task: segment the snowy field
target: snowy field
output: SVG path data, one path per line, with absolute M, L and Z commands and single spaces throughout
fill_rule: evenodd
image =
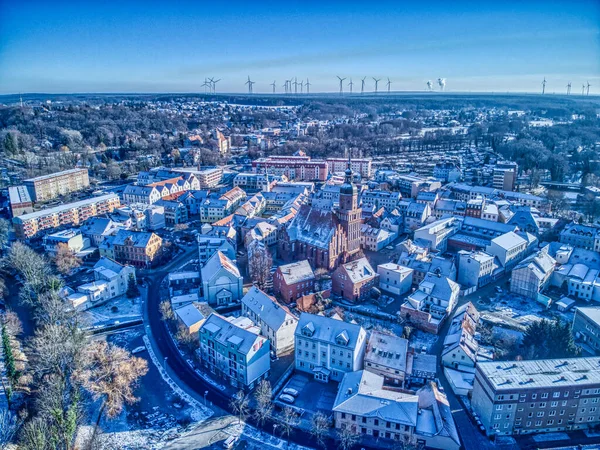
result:
M 80 313 L 82 320 L 90 327 L 111 325 L 118 321 L 121 323 L 141 318 L 141 309 L 142 301 L 140 297 L 133 299 L 128 298 L 124 295 L 111 300 L 104 304 Z

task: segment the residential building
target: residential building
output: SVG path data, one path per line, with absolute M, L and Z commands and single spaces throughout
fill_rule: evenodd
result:
M 493 188 L 506 191 L 514 191 L 518 172 L 518 166 L 516 162 L 508 161 L 501 161 L 496 164 L 493 171 Z
M 287 178 L 281 176 L 277 177 L 266 174 L 256 173 L 239 173 L 234 177 L 233 184 L 234 187 L 239 187 L 247 192 L 270 192 L 272 188 L 276 185 L 278 181 L 281 181 Z
M 572 222 L 563 229 L 560 234 L 560 242 L 571 246 L 600 252 L 600 228 L 588 225 L 583 225 Z
M 35 202 L 41 202 L 53 199 L 57 197 L 88 188 L 90 184 L 87 169 L 72 169 L 64 171 L 25 180 L 23 182 L 29 193 L 30 198 Z
M 103 217 L 92 217 L 84 222 L 80 229 L 83 236 L 89 238 L 92 246 L 98 247 L 108 237 L 114 235 L 117 231 L 121 227 L 119 223 L 115 222 L 109 218 Z
M 236 255 L 236 249 L 235 242 L 225 236 L 220 235 L 206 235 L 200 234 L 197 236 L 199 260 L 200 264 L 204 264 L 213 256 L 215 252 L 220 251 L 230 259 L 235 261 Z
M 528 257 L 514 267 L 512 271 L 510 287 L 510 291 L 515 294 L 536 300 L 542 291 L 549 283 L 555 268 L 556 261 L 548 254 L 547 249 L 543 249 L 538 252 Z
M 74 254 L 78 253 L 85 248 L 90 246 L 90 239 L 85 239 L 79 230 L 68 229 L 65 230 L 46 235 L 43 239 L 43 244 L 45 252 L 50 256 L 54 256 L 58 252 L 59 246 L 64 245 Z
M 365 371 L 366 370 L 384 377 L 384 383 L 403 387 L 406 379 L 408 378 L 407 371 L 408 340 L 392 334 L 389 334 L 378 331 L 373 331 L 369 338 L 365 355 L 364 364 Z
M 114 255 L 114 259 L 119 262 L 132 265 L 139 268 L 149 268 L 161 254 L 162 244 L 162 238 L 154 233 L 148 232 L 137 232 L 120 229 L 113 238 L 105 243 L 111 250 L 110 255 L 103 255 L 103 250 L 101 247 L 101 255 L 104 256 Z
M 213 311 L 206 303 L 195 303 L 189 303 L 178 307 L 174 309 L 174 315 L 179 327 L 184 330 L 196 340 L 199 340 L 199 332 L 200 328 L 207 318 Z
M 312 160 L 307 156 L 269 156 L 271 157 L 257 159 L 252 162 L 253 171 L 259 173 L 266 173 L 278 176 L 286 176 L 289 180 L 302 181 L 326 181 L 329 171 L 328 163 L 325 161 Z
M 451 162 L 444 162 L 440 163 L 436 163 L 436 164 L 433 170 L 433 177 L 444 182 L 454 182 L 459 181 L 462 176 L 462 171 L 458 163 Z
M 268 377 L 270 370 L 270 344 L 268 339 L 260 334 L 260 329 L 254 325 L 248 317 L 226 318 L 213 312 L 201 326 L 199 330 L 200 341 L 199 356 L 203 366 L 216 376 L 223 379 L 233 387 L 251 390 L 262 380 Z
M 315 288 L 315 275 L 307 260 L 303 260 L 285 265 L 279 266 L 273 276 L 273 288 L 276 296 L 288 304 L 296 301 L 296 299 L 313 292 Z
M 482 362 L 477 364 L 471 406 L 482 422 L 488 435 L 506 435 L 569 431 L 594 427 L 600 423 L 600 411 L 597 406 L 600 400 L 600 358 L 596 357 L 583 358 Z
M 491 240 L 490 244 L 486 250 L 487 253 L 496 257 L 502 266 L 508 271 L 524 258 L 528 249 L 527 241 L 522 237 L 513 232 L 509 232 Z
M 72 203 L 64 204 L 54 207 L 26 214 L 13 218 L 13 224 L 17 238 L 22 239 L 28 239 L 34 237 L 40 232 L 57 228 L 63 226 L 68 226 L 79 225 L 89 218 L 109 213 L 120 206 L 119 196 L 116 194 L 108 194 Z
M 239 302 L 243 294 L 243 279 L 236 264 L 218 249 L 200 270 L 201 275 L 204 299 L 211 305 L 220 306 L 228 305 L 234 302 Z
M 495 261 L 495 257 L 482 251 L 466 251 L 462 250 L 458 252 L 458 283 L 466 289 L 473 287 L 479 288 L 488 284 L 492 281 L 494 272 L 498 267 Z
M 362 368 L 366 346 L 366 332 L 361 326 L 346 322 L 340 319 L 305 313 L 301 314 L 295 333 L 295 366 L 296 370 L 314 375 L 315 380 L 326 382 L 330 380 L 341 381 L 345 372 L 353 372 Z
M 444 341 L 444 347 L 441 354 L 441 361 L 451 386 L 457 395 L 466 395 L 472 391 L 476 362 L 492 360 L 493 353 L 480 346 L 477 340 L 477 329 L 480 317 L 479 313 L 471 302 L 463 305 L 457 309 L 451 321 L 449 329 Z
M 289 310 L 286 306 L 281 305 L 274 299 L 253 285 L 243 297 L 241 301 L 242 305 L 242 314 L 248 317 L 260 328 L 261 334 L 269 339 L 271 345 L 271 349 L 276 356 L 280 356 L 294 351 L 295 331 L 298 324 L 298 319 Z
M 34 212 L 32 199 L 28 190 L 23 184 L 19 186 L 10 186 L 8 189 L 9 199 L 11 211 L 13 217 L 20 216 L 20 215 Z
M 575 310 L 572 329 L 572 333 L 578 346 L 582 347 L 587 353 L 594 355 L 600 354 L 600 307 L 577 307 Z
M 431 383 L 414 394 L 403 392 L 393 388 L 386 388 L 383 384 L 384 380 L 383 376 L 364 370 L 346 373 L 339 387 L 333 407 L 334 426 L 338 430 L 348 429 L 355 434 L 383 440 L 391 449 L 394 441 L 413 444 L 419 447 L 448 450 L 458 450 L 461 446 L 458 434 L 447 399 L 437 388 L 435 384 Z
M 405 213 L 404 217 L 405 227 L 405 231 L 410 232 L 416 230 L 424 225 L 427 219 L 431 214 L 431 209 L 428 203 L 419 203 L 412 201 L 408 206 Z
M 403 295 L 409 291 L 412 285 L 413 274 L 414 270 L 404 266 L 390 262 L 377 266 L 377 272 L 379 276 L 379 287 L 381 290 L 394 295 Z
M 371 266 L 367 259 L 364 257 L 339 266 L 334 272 L 332 276 L 332 293 L 352 302 L 360 302 L 366 300 L 371 294 L 372 290 L 377 284 L 379 276 Z
M 363 208 L 370 208 L 374 206 L 378 208 L 383 207 L 392 210 L 397 207 L 398 203 L 402 200 L 402 195 L 398 192 L 385 191 L 377 190 L 369 190 L 364 192 L 361 196 L 361 202 Z
M 367 180 L 371 178 L 372 174 L 372 160 L 369 158 L 365 158 L 363 159 L 350 159 L 351 168 L 353 172 L 359 174 L 362 179 Z M 349 159 L 345 158 L 327 158 L 326 161 L 328 165 L 329 173 L 340 173 L 344 172 L 347 168 Z
M 80 310 L 85 310 L 98 305 L 104 302 L 126 294 L 130 278 L 136 279 L 135 274 L 135 268 L 129 265 L 124 265 L 120 264 L 115 261 L 105 257 L 101 257 L 99 261 L 93 267 L 94 281 L 78 286 L 76 292 L 68 296 L 67 299 L 73 308 Z
M 409 295 L 406 302 L 401 305 L 400 313 L 402 318 L 416 326 L 418 328 L 432 333 L 437 334 L 441 325 L 446 318 L 448 314 L 452 312 L 457 302 L 460 290 L 460 286 L 456 283 L 448 278 L 440 274 L 428 273 L 419 285 L 418 289 Z
M 366 224 L 361 226 L 361 245 L 366 249 L 376 252 L 380 251 L 394 241 L 398 234 L 382 228 L 376 228 Z
M 432 251 L 446 252 L 448 238 L 450 237 L 459 231 L 462 223 L 461 220 L 453 217 L 438 220 L 415 230 L 414 235 L 415 240 L 419 239 L 428 243 L 429 249 Z

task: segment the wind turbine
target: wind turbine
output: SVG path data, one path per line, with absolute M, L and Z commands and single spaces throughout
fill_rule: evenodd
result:
M 336 77 L 339 79 L 340 93 L 340 95 L 343 94 L 343 81 L 347 78 L 342 78 L 339 76 Z
M 443 91 L 445 90 L 446 80 L 445 78 L 438 78 L 438 85 L 440 86 L 440 90 Z
M 300 93 L 303 94 L 304 82 L 302 79 L 301 82 L 297 83 L 300 85 Z
M 248 75 L 248 79 L 245 84 L 249 85 L 248 86 L 248 93 L 251 94 L 253 93 L 253 84 L 256 82 L 251 81 L 250 77 Z
M 387 78 L 387 92 L 390 93 L 391 86 L 391 82 L 389 78 Z
M 283 83 L 285 84 L 281 86 L 284 87 L 285 92 L 287 95 L 288 91 L 288 82 L 287 80 Z
M 585 93 L 585 91 L 586 85 L 584 84 L 582 84 L 582 97 Z
M 348 84 L 348 85 L 350 88 L 350 92 L 352 95 L 353 90 L 353 86 L 354 84 L 351 78 L 350 81 Z
M 212 81 L 213 89 L 213 93 L 216 93 L 216 84 L 220 81 L 222 80 L 220 79 L 216 79 L 218 80 L 214 80 Z
M 364 92 L 365 83 L 366 77 L 364 77 L 361 81 L 361 94 L 365 93 Z
M 375 93 L 379 92 L 378 91 L 378 82 L 382 79 L 377 79 L 373 77 L 373 79 L 375 82 Z
M 310 93 L 309 89 L 311 84 L 310 85 L 309 80 L 307 77 L 306 86 L 307 92 L 305 93 L 309 94 Z
M 429 91 L 432 91 L 433 89 L 433 84 L 431 80 L 428 80 L 426 84 L 427 84 L 427 87 Z
M 274 81 L 271 85 L 273 89 L 273 93 L 277 92 L 276 91 L 276 82 L 274 79 Z
M 588 80 L 587 84 L 586 89 L 587 87 L 587 91 L 586 95 L 589 96 L 589 89 L 591 85 Z
M 542 83 L 542 96 L 545 92 L 545 87 L 547 83 L 546 78 L 545 80 L 545 76 L 544 79 Z
M 209 93 L 213 93 L 213 89 L 214 89 L 213 85 L 214 81 L 214 78 L 209 78 L 208 81 Z
M 204 83 L 200 86 L 205 88 L 205 92 L 204 92 L 206 95 L 207 91 L 207 87 L 209 87 L 209 84 L 206 78 L 204 79 Z
M 297 94 L 297 90 L 298 84 L 297 79 L 295 76 L 294 81 L 292 84 L 294 85 L 294 94 Z
M 567 87 L 567 95 L 570 95 L 571 91 L 571 82 L 569 82 L 566 87 Z

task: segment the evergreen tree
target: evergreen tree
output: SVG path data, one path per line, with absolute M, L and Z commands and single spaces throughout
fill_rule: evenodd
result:
M 526 330 L 523 338 L 524 356 L 527 359 L 554 359 L 559 358 L 574 357 L 578 355 L 580 351 L 574 341 L 570 326 L 567 322 L 563 322 L 559 320 L 553 322 L 543 319 L 529 325 Z
M 139 296 L 139 290 L 136 281 L 135 277 L 132 273 L 131 275 L 130 273 L 128 281 L 128 286 L 126 294 L 128 298 L 134 298 L 138 296 Z

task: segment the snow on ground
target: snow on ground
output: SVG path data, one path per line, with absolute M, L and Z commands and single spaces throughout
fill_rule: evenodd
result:
M 85 311 L 81 312 L 81 316 L 88 326 L 101 326 L 115 323 L 117 321 L 123 323 L 127 321 L 141 318 L 141 298 L 131 299 L 125 296 L 121 296 L 111 300 L 104 304 Z
M 540 442 L 559 441 L 568 440 L 570 439 L 568 434 L 566 433 L 554 432 L 556 433 L 543 433 L 535 435 L 531 438 L 535 441 Z
M 158 360 L 152 348 L 148 337 L 144 335 L 143 339 L 151 359 L 165 382 L 171 387 L 174 392 L 178 394 L 180 398 L 196 409 L 194 416 L 197 421 L 202 421 L 207 419 L 215 413 L 210 409 L 205 407 L 181 389 L 168 375 Z
M 439 336 L 419 330 L 413 330 L 410 336 L 409 341 L 409 345 L 419 351 L 424 347 L 426 347 L 428 352 L 429 352 L 433 344 L 438 340 Z

